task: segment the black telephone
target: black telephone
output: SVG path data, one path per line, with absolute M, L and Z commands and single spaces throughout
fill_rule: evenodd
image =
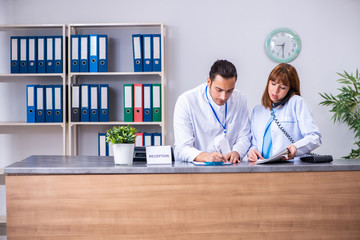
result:
M 317 163 L 326 163 L 334 161 L 332 155 L 321 155 L 309 153 L 309 154 L 300 158 L 302 162 Z
M 144 146 L 136 146 L 134 149 L 134 154 L 133 161 L 146 162 L 146 147 Z M 172 161 L 175 161 L 173 147 L 171 147 L 171 155 Z
M 274 108 L 275 108 L 286 103 L 295 91 L 295 90 L 291 88 L 291 90 L 290 88 L 286 96 L 280 101 L 276 103 L 271 103 L 271 107 Z

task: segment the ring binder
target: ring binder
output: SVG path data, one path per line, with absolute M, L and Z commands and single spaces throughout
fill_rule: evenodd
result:
M 133 122 L 134 120 L 133 101 L 133 84 L 124 84 L 124 121 L 127 122 Z
M 98 109 L 99 109 L 98 103 L 99 99 L 99 86 L 95 84 L 90 84 L 90 92 L 89 90 L 90 96 L 90 114 L 89 112 L 90 118 L 90 122 L 99 122 L 99 113 Z
M 151 122 L 152 120 L 152 88 L 151 84 L 143 84 L 143 121 L 146 122 Z
M 45 85 L 45 122 L 54 122 L 54 107 L 53 105 L 54 101 L 54 97 L 53 90 L 54 90 L 53 86 L 49 85 Z
M 30 123 L 35 123 L 36 121 L 36 106 L 36 86 L 34 85 L 27 85 L 26 90 L 27 108 L 27 122 Z
M 63 42 L 62 36 L 55 36 L 53 37 L 54 45 L 54 73 L 62 73 L 63 71 L 63 61 L 62 57 L 63 47 L 62 40 Z
M 71 90 L 71 101 L 72 99 L 71 106 L 71 121 L 74 122 L 79 122 L 80 120 L 80 85 L 78 84 L 73 84 Z
M 44 105 L 45 96 L 44 86 L 42 85 L 37 85 L 36 88 L 36 118 L 35 122 L 45 122 Z
M 54 38 L 52 37 L 46 37 L 46 73 L 54 73 Z
M 80 92 L 81 100 L 80 102 L 81 106 L 81 116 L 80 118 L 82 122 L 89 122 L 90 118 L 89 111 L 89 85 L 87 84 L 82 84 L 80 90 L 81 88 L 81 94 Z
M 100 96 L 99 101 L 100 99 L 99 107 L 100 111 L 99 112 L 99 118 L 100 122 L 108 122 L 109 120 L 109 85 L 107 84 L 100 84 Z
M 90 35 L 89 34 L 89 38 L 90 44 L 89 42 L 90 47 L 89 56 L 90 61 L 89 64 L 89 72 L 99 72 L 99 64 L 98 66 L 99 56 L 98 35 L 94 34 Z
M 61 85 L 55 85 L 53 86 L 54 90 L 54 122 L 63 122 L 63 86 Z
M 108 39 L 107 35 L 99 35 L 99 72 L 107 72 L 108 70 L 107 57 Z
M 36 61 L 37 57 L 36 55 L 37 51 L 36 44 L 36 37 L 32 36 L 30 37 L 28 37 L 28 73 L 36 73 L 37 71 L 37 65 Z
M 134 68 L 134 72 L 141 72 L 143 71 L 143 67 L 142 50 L 142 38 L 140 34 L 134 34 L 133 36 L 132 34 L 133 52 Z
M 20 70 L 19 65 L 19 58 L 20 48 L 19 41 L 19 37 L 12 36 L 10 39 L 10 45 L 11 43 L 10 49 L 11 69 L 11 73 L 19 73 Z
M 80 72 L 89 72 L 89 62 L 88 64 L 89 58 L 88 48 L 89 44 L 89 36 L 85 35 L 81 35 L 80 38 Z
M 37 73 L 46 73 L 45 57 L 46 53 L 46 46 L 45 37 L 37 37 Z
M 152 35 L 150 34 L 144 34 L 143 36 L 142 34 L 143 54 L 143 71 L 146 72 L 151 72 L 153 69 L 153 61 L 152 63 L 153 58 L 152 39 Z
M 27 70 L 28 64 L 28 41 L 27 37 L 20 37 L 20 68 L 19 72 L 22 73 L 28 73 L 28 68 Z
M 71 72 L 78 72 L 80 71 L 79 60 L 80 51 L 79 47 L 80 43 L 79 39 L 79 35 L 72 35 L 71 38 Z

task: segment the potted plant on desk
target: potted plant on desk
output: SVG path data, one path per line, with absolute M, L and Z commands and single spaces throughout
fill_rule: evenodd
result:
M 134 134 L 138 131 L 135 128 L 128 125 L 129 126 L 122 126 L 114 127 L 111 129 L 107 130 L 106 136 L 106 140 L 107 142 L 112 144 L 114 154 L 114 158 L 115 164 L 120 165 L 132 165 L 133 161 L 134 146 L 135 140 L 136 135 Z

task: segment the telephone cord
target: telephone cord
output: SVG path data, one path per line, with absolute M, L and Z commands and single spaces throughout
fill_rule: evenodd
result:
M 276 117 L 273 109 L 271 109 L 271 116 L 273 117 L 273 121 L 274 120 L 278 127 L 284 134 L 289 140 L 293 145 L 296 142 L 293 139 L 288 133 L 282 126 Z

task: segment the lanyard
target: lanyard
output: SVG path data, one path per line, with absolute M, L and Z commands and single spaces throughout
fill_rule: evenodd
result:
M 225 104 L 225 117 L 224 124 L 221 123 L 217 115 L 215 110 L 211 104 L 208 97 L 207 92 L 208 86 L 206 86 L 205 92 L 207 100 L 217 120 L 223 128 L 224 130 L 224 134 L 226 134 L 226 125 L 227 109 L 227 101 Z

